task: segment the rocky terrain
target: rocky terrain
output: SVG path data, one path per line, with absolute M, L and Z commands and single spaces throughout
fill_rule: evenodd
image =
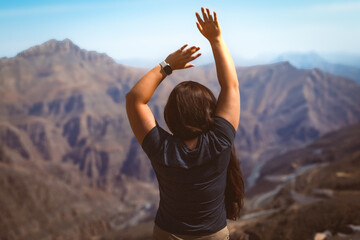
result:
M 151 226 L 147 221 L 152 220 L 157 208 L 158 195 L 155 177 L 148 160 L 131 132 L 125 113 L 124 95 L 146 71 L 117 64 L 107 55 L 83 50 L 67 39 L 63 41 L 52 40 L 19 53 L 15 58 L 0 58 L 0 204 L 0 239 L 89 239 L 90 237 L 112 239 L 125 235 L 140 224 Z M 352 81 L 314 69 L 310 70 L 297 69 L 286 61 L 274 64 L 244 68 L 237 68 L 240 84 L 242 110 L 239 130 L 236 137 L 236 147 L 241 158 L 242 166 L 250 196 L 270 191 L 275 186 L 286 186 L 284 182 L 265 181 L 266 171 L 272 172 L 273 157 L 306 145 L 325 134 L 343 127 L 360 122 L 360 85 Z M 162 114 L 167 97 L 174 85 L 183 80 L 196 80 L 207 85 L 217 94 L 219 90 L 214 65 L 207 65 L 175 73 L 160 86 L 150 103 L 152 109 L 159 123 L 165 127 Z M 245 214 L 249 214 L 268 203 L 266 196 L 264 202 L 249 198 Z
M 326 235 L 328 239 L 360 239 L 360 137 L 360 125 L 356 124 L 331 133 L 327 134 L 308 146 L 288 152 L 267 161 L 260 172 L 259 181 L 256 186 L 249 190 L 247 196 L 248 200 L 244 216 L 237 222 L 231 222 L 229 226 L 232 234 L 232 239 L 241 239 L 245 232 L 255 234 L 261 239 L 314 239 Z
M 153 217 L 156 211 L 157 192 L 153 185 L 130 180 L 120 182 L 116 187 L 117 191 L 106 191 L 92 187 L 88 187 L 86 178 L 73 179 L 76 172 L 71 173 L 72 169 L 50 164 L 38 165 L 31 162 L 14 163 L 4 152 L 3 148 L 0 148 L 0 239 L 77 239 L 99 239 L 109 233 L 120 232 L 129 226 L 136 225 L 140 221 L 145 221 Z M 139 192 L 133 191 L 134 188 Z

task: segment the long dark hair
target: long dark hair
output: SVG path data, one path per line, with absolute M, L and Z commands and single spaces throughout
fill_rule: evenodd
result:
M 227 218 L 233 220 L 240 218 L 240 212 L 244 204 L 243 200 L 244 196 L 244 183 L 239 161 L 236 155 L 235 147 L 233 146 L 231 153 L 230 160 L 227 171 L 227 180 L 225 192 L 225 203 Z
M 187 140 L 192 139 L 210 130 L 214 122 L 216 103 L 216 99 L 212 91 L 203 85 L 192 81 L 186 81 L 179 84 L 174 88 L 169 97 L 164 110 L 164 117 L 169 130 L 177 137 L 183 140 Z M 244 187 L 243 179 L 240 167 L 240 163 L 236 156 L 235 149 L 233 146 L 231 153 L 230 161 L 227 170 L 227 180 L 225 192 L 225 206 L 228 219 L 234 220 L 240 217 L 240 211 L 243 207 Z

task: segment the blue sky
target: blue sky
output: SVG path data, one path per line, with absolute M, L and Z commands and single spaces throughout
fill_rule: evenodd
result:
M 185 43 L 200 46 L 204 55 L 210 54 L 210 48 L 208 44 L 198 31 L 195 24 L 195 11 L 199 11 L 201 6 L 205 6 L 217 12 L 223 35 L 231 52 L 237 57 L 250 58 L 265 54 L 277 54 L 285 52 L 343 52 L 360 54 L 360 1 L 335 1 L 315 0 L 289 1 L 271 0 L 236 1 L 164 0 L 138 0 L 116 1 L 109 0 L 99 1 L 72 1 L 68 0 L 58 1 L 47 1 L 43 0 L 31 1 L 8 1 L 0 0 L 0 57 L 11 57 L 23 50 L 51 39 L 61 40 L 68 38 L 82 48 L 103 52 L 116 59 L 155 59 L 164 58 L 171 52 Z

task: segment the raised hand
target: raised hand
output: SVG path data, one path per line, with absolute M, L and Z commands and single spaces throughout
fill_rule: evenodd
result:
M 212 16 L 209 9 L 201 8 L 203 19 L 200 17 L 199 13 L 196 12 L 196 16 L 198 21 L 196 24 L 200 32 L 203 36 L 209 40 L 209 42 L 215 41 L 221 38 L 221 30 L 218 22 L 216 13 L 214 11 Z
M 183 69 L 187 68 L 194 67 L 194 65 L 189 63 L 197 58 L 202 54 L 200 53 L 199 53 L 195 55 L 194 54 L 201 49 L 198 47 L 193 46 L 186 49 L 188 45 L 186 44 L 176 51 L 170 54 L 165 60 L 171 67 L 174 70 L 179 69 Z

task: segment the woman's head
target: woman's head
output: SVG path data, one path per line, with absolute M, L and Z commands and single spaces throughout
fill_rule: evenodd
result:
M 170 131 L 176 136 L 184 140 L 195 138 L 200 135 L 200 134 L 209 130 L 213 123 L 214 119 L 216 104 L 216 99 L 213 93 L 208 88 L 201 84 L 191 81 L 186 81 L 179 84 L 174 88 L 169 97 L 164 112 L 164 117 Z

